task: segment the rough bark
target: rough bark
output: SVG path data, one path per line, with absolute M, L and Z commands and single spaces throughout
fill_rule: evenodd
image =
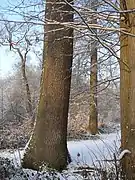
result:
M 97 70 L 98 72 L 97 65 L 97 42 L 93 42 L 91 45 L 92 54 L 91 57 L 91 61 L 90 78 L 90 111 L 89 124 L 88 131 L 93 135 L 97 134 L 98 132 L 98 120 L 97 103 Z M 96 0 L 97 1 L 92 1 L 91 5 L 93 9 L 93 6 L 95 11 L 97 10 L 95 4 L 96 6 L 98 1 Z M 94 17 L 93 21 L 92 19 L 92 24 L 96 24 L 97 23 L 97 19 Z M 92 30 L 94 31 L 92 32 L 97 33 L 97 30 L 95 29 Z
M 44 53 L 45 53 L 43 62 L 44 62 L 42 77 L 41 87 L 40 94 L 40 98 L 36 122 L 33 134 L 23 159 L 22 167 L 28 168 L 37 169 L 44 164 L 47 164 L 53 168 L 60 170 L 66 167 L 67 163 L 68 152 L 67 147 L 67 125 L 68 113 L 69 101 L 71 78 L 72 61 L 73 49 L 73 30 L 67 27 L 60 25 L 51 25 L 46 23 L 45 30 L 46 33 L 44 46 L 45 50 Z M 51 2 L 48 0 L 46 2 L 46 19 L 53 20 L 60 22 L 73 22 L 73 15 L 71 11 L 72 10 L 70 6 L 66 4 L 63 4 L 63 0 L 52 0 Z
M 121 118 L 121 138 L 122 150 L 127 149 L 131 151 L 131 154 L 125 155 L 123 159 L 122 160 L 123 175 L 123 179 L 130 180 L 135 179 L 135 145 L 134 141 L 135 137 L 135 37 L 131 36 L 128 36 L 121 33 L 121 37 L 120 40 L 121 44 L 120 63 L 120 90 Z M 129 32 L 135 35 L 135 17 L 134 13 L 125 13 L 121 14 L 121 28 L 124 28 Z M 121 0 L 121 7 L 123 10 L 134 9 L 135 7 L 134 0 L 130 0 L 126 1 Z

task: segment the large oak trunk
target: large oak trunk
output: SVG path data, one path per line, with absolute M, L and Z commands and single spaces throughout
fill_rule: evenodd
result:
M 52 23 L 53 20 L 60 22 L 73 22 L 73 15 L 71 11 L 71 7 L 63 2 L 62 0 L 51 0 L 53 1 L 46 0 L 46 21 L 45 32 L 44 55 L 44 63 L 42 76 L 40 96 L 40 100 L 38 110 L 36 122 L 33 134 L 23 159 L 23 167 L 27 168 L 38 169 L 40 165 L 47 164 L 50 166 L 59 170 L 63 169 L 67 164 L 67 158 L 68 154 L 67 147 L 67 121 L 68 117 L 69 97 L 70 93 L 71 73 L 72 66 L 73 44 L 73 31 L 72 29 L 59 24 L 59 25 L 47 23 L 48 19 Z

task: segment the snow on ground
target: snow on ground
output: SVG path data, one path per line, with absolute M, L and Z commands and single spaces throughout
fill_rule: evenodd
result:
M 105 134 L 99 135 L 99 138 L 97 138 L 94 140 L 89 140 L 73 141 L 69 141 L 68 144 L 68 148 L 71 155 L 72 160 L 73 162 L 71 163 L 75 165 L 82 164 L 86 164 L 91 166 L 101 160 L 109 159 L 113 159 L 113 154 L 116 153 L 120 145 L 120 132 L 116 132 L 118 133 Z M 16 150 L 12 151 L 6 150 L 1 150 L 0 153 L 0 157 L 5 157 L 11 159 L 13 159 L 15 163 L 20 164 L 20 160 L 23 155 L 23 150 Z
M 116 132 L 118 133 L 104 134 L 100 135 L 99 138 L 100 139 L 92 140 L 74 141 L 72 141 L 68 142 L 68 148 L 72 158 L 74 164 L 83 164 L 92 165 L 98 162 L 98 161 L 108 159 L 108 160 L 113 159 L 114 159 L 113 155 L 117 152 L 120 146 L 120 132 Z
M 85 177 L 80 174 L 74 172 L 76 172 L 76 167 L 88 166 L 90 167 L 94 166 L 95 168 L 95 165 L 101 167 L 100 165 L 102 164 L 102 167 L 106 167 L 106 161 L 104 164 L 104 160 L 109 159 L 107 160 L 112 160 L 114 159 L 113 154 L 118 152 L 118 151 L 120 144 L 120 132 L 116 133 L 107 134 L 99 135 L 95 140 L 95 137 L 91 138 L 91 140 L 71 141 L 68 142 L 68 148 L 73 162 L 68 166 L 68 170 L 63 171 L 62 174 L 61 174 L 57 172 L 48 171 L 48 169 L 46 169 L 42 172 L 37 172 L 32 170 L 20 168 L 21 158 L 23 155 L 24 150 L 6 150 L 0 151 L 0 157 L 9 158 L 7 159 L 13 160 L 13 162 L 16 166 L 17 170 L 13 169 L 13 173 L 9 173 L 10 175 L 10 180 L 27 180 L 25 179 L 32 180 L 40 180 L 38 179 L 45 180 L 50 180 L 54 179 L 65 180 L 77 180 L 75 179 L 83 180 L 84 178 Z M 99 174 L 97 178 L 96 178 L 93 171 L 87 179 L 89 179 L 93 180 L 98 179 L 103 179 L 98 177 L 100 176 Z M 6 176 L 2 176 L 2 178 L 5 177 Z

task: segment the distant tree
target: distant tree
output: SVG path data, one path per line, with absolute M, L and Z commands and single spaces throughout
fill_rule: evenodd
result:
M 29 115 L 29 117 L 33 119 L 33 113 L 32 108 L 33 110 L 32 105 L 32 101 L 30 88 L 28 80 L 26 73 L 26 67 L 27 55 L 29 51 L 28 48 L 26 51 L 23 56 L 23 54 L 22 54 L 19 48 L 13 48 L 16 49 L 19 56 L 20 56 L 21 62 L 21 72 L 25 87 L 26 91 L 27 98 L 26 105 L 27 112 Z M 27 46 L 29 46 L 28 43 Z
M 28 113 L 27 106 L 27 99 L 26 88 L 22 77 L 21 68 L 20 69 L 21 64 L 19 63 L 14 67 L 15 71 L 11 73 L 13 74 L 5 79 L 8 82 L 5 84 L 5 88 L 6 87 L 4 92 L 5 96 L 4 99 L 6 103 L 6 113 L 4 113 L 4 118 L 8 121 L 13 120 L 23 122 L 23 120 L 30 120 L 30 117 Z M 35 68 L 31 65 L 25 67 L 26 69 L 27 78 L 28 80 L 31 93 L 32 107 L 32 116 L 35 117 L 39 95 L 39 88 L 40 76 L 41 72 L 39 69 Z
M 92 39 L 91 38 L 92 43 L 91 41 L 91 60 L 90 77 L 90 109 L 89 124 L 88 131 L 93 135 L 97 134 L 98 132 L 98 120 L 97 103 L 97 75 L 98 71 L 97 66 L 98 62 L 97 61 L 97 41 Z M 97 11 L 98 0 L 91 0 L 91 8 L 95 11 Z M 93 24 L 97 24 L 97 17 L 95 16 L 93 16 L 93 18 L 91 22 Z M 98 30 L 94 29 L 92 30 L 94 35 L 96 36 L 97 32 L 97 31 Z
M 5 88 L 4 84 L 4 80 L 2 79 L 0 79 L 0 122 L 1 124 L 4 120 L 5 109 L 4 105 L 5 107 L 4 96 L 4 91 L 5 93 L 4 88 Z
M 46 0 L 46 11 L 45 40 L 44 44 L 43 65 L 43 69 L 41 85 L 40 98 L 38 109 L 36 122 L 33 134 L 30 141 L 22 162 L 23 167 L 28 168 L 37 169 L 44 164 L 48 164 L 50 166 L 59 170 L 61 170 L 66 167 L 67 163 L 68 152 L 67 147 L 67 125 L 68 113 L 69 101 L 71 78 L 72 65 L 73 51 L 73 29 L 55 22 L 73 22 L 73 14 L 71 6 L 67 4 L 60 0 L 58 1 L 54 0 L 52 1 Z M 73 2 L 69 0 L 68 2 Z
M 20 59 L 20 64 L 21 74 L 25 88 L 27 99 L 26 103 L 26 107 L 27 113 L 30 119 L 33 119 L 33 113 L 31 93 L 29 84 L 28 79 L 26 72 L 26 68 L 27 66 L 26 64 L 28 60 L 28 54 L 30 51 L 32 45 L 28 37 L 29 37 L 28 34 L 29 30 L 29 26 L 25 29 L 24 27 L 24 35 L 22 39 L 21 34 L 18 41 L 14 42 L 14 36 L 13 38 L 14 33 L 18 33 L 16 31 L 16 24 L 11 25 L 10 23 L 5 23 L 5 28 L 7 32 L 7 37 L 8 35 L 7 42 L 8 42 L 10 47 L 10 51 L 12 50 L 16 53 L 17 53 Z M 23 38 L 23 42 L 21 42 L 22 40 Z M 22 44 L 24 45 L 21 45 Z

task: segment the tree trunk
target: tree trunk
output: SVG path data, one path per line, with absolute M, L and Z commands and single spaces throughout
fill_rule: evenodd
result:
M 30 118 L 32 118 L 32 123 L 34 120 L 33 119 L 32 104 L 31 95 L 29 86 L 28 81 L 26 74 L 26 71 L 25 62 L 23 59 L 21 66 L 22 75 L 24 83 L 26 90 L 27 99 L 26 108 L 28 115 L 29 113 Z
M 23 159 L 23 167 L 30 168 L 38 170 L 41 165 L 46 164 L 58 170 L 61 170 L 66 167 L 67 163 L 68 152 L 67 147 L 67 122 L 68 116 L 69 100 L 71 79 L 71 75 L 73 52 L 73 29 L 60 25 L 52 25 L 46 23 L 45 30 L 48 33 L 45 35 L 44 52 L 44 62 L 42 78 L 40 94 L 40 98 L 36 122 L 33 134 Z M 46 20 L 54 20 L 58 22 L 73 22 L 73 13 L 71 12 L 71 8 L 68 4 L 64 4 L 64 1 L 60 0 L 52 0 L 51 2 L 48 0 L 46 2 Z
M 78 57 L 77 62 L 77 70 L 76 75 L 77 73 L 76 78 L 76 82 L 77 90 L 80 86 L 80 78 L 81 80 L 80 73 L 80 67 L 81 61 L 80 57 Z
M 91 49 L 92 53 L 91 58 L 91 62 L 90 79 L 90 111 L 89 124 L 88 131 L 93 135 L 97 134 L 98 132 L 98 120 L 97 103 L 97 70 L 98 72 L 97 65 L 97 42 L 93 42 L 91 45 Z M 91 2 L 91 6 L 95 11 L 97 10 L 96 6 L 98 1 L 96 0 L 97 1 L 93 1 Z M 94 16 L 95 19 L 92 20 L 92 24 L 97 24 L 97 20 Z M 94 28 L 93 31 L 96 35 L 97 31 L 96 28 L 95 30 Z
M 135 137 L 135 58 L 135 37 L 131 36 L 128 36 L 121 33 L 121 37 L 120 40 L 121 44 L 120 61 L 120 94 L 121 114 L 121 138 L 122 150 L 127 149 L 131 151 L 131 154 L 125 155 L 123 159 L 122 158 L 122 163 L 123 179 L 128 180 L 130 180 L 135 179 L 135 145 L 134 141 Z M 134 13 L 125 13 L 121 14 L 121 28 L 125 28 L 129 32 L 135 35 L 135 30 L 134 21 L 135 17 Z M 133 9 L 135 8 L 134 0 L 130 0 L 126 1 L 121 0 L 121 6 L 122 10 L 126 10 Z
M 1 82 L 1 122 L 5 121 L 4 120 L 4 91 L 3 82 Z
M 28 81 L 26 74 L 26 61 L 28 50 L 26 50 L 25 55 L 24 53 L 24 57 L 19 48 L 16 48 L 12 47 L 17 50 L 19 57 L 20 55 L 21 61 L 21 69 L 23 81 L 26 89 L 26 93 L 27 99 L 26 108 L 28 115 L 29 113 L 30 118 L 32 118 L 32 126 L 34 122 L 34 121 L 33 117 L 34 119 L 32 108 L 32 101 L 31 96 L 30 89 Z

